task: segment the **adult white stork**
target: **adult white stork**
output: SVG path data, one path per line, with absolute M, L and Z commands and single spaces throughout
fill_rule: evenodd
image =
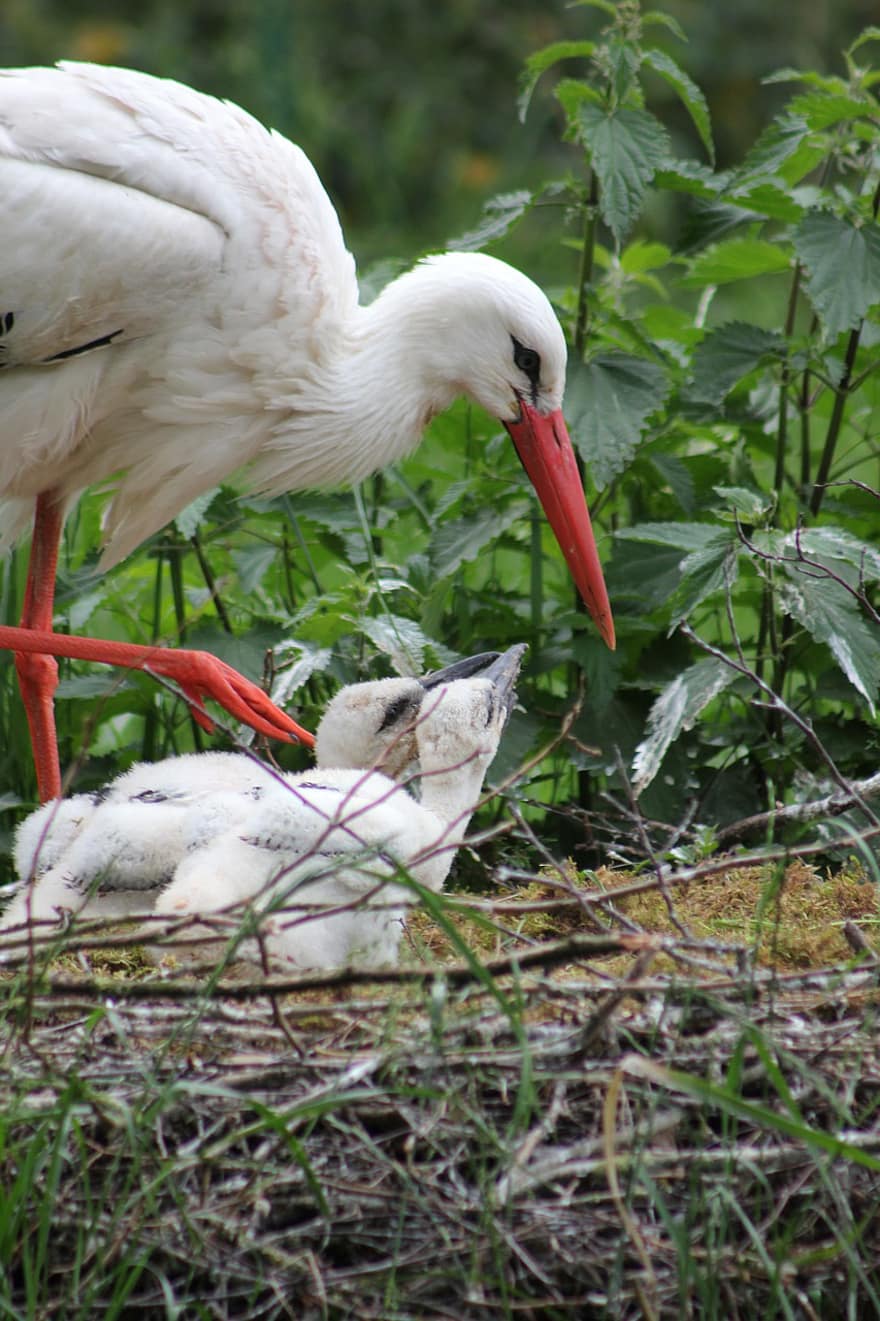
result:
M 104 567 L 114 564 L 177 514 L 193 498 L 244 467 L 251 487 L 268 493 L 358 480 L 413 449 L 429 419 L 466 393 L 503 422 L 514 442 L 585 601 L 608 645 L 614 646 L 613 622 L 588 513 L 562 411 L 567 349 L 547 297 L 521 273 L 483 254 L 446 254 L 428 259 L 389 285 L 370 306 L 359 306 L 356 276 L 335 212 L 311 164 L 300 149 L 237 107 L 168 80 L 122 69 L 64 62 L 56 68 L 13 69 L 0 73 L 0 527 L 6 544 L 34 526 L 21 626 L 0 628 L 0 646 L 13 649 L 33 743 L 41 799 L 58 796 L 60 777 L 53 707 L 58 655 L 148 669 L 175 680 L 210 728 L 201 700 L 209 695 L 255 728 L 277 737 L 312 739 L 258 689 L 207 653 L 162 650 L 52 634 L 58 542 L 65 512 L 84 487 L 113 480 L 113 494 L 106 509 Z
M 502 653 L 469 658 L 423 679 L 396 678 L 346 687 L 329 703 L 316 735 L 317 770 L 283 776 L 247 754 L 218 752 L 184 756 L 130 769 L 99 795 L 80 795 L 44 805 L 23 822 L 16 837 L 16 865 L 22 885 L 0 920 L 8 944 L 15 930 L 36 922 L 50 938 L 59 915 L 120 917 L 152 914 L 185 921 L 179 933 L 185 942 L 211 936 L 212 927 L 191 920 L 225 915 L 227 928 L 234 934 L 247 904 L 259 915 L 264 950 L 277 962 L 298 967 L 330 966 L 355 961 L 374 966 L 395 960 L 403 915 L 414 897 L 406 876 L 435 891 L 441 889 L 479 797 L 486 770 L 494 757 L 511 707 L 524 645 Z M 197 963 L 216 959 L 220 918 L 206 947 L 193 950 Z M 420 783 L 418 800 L 406 790 L 415 775 Z M 252 958 L 259 947 L 248 941 L 239 952 Z

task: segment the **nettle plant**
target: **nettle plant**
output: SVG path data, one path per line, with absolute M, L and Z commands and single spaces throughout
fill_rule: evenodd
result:
M 584 632 L 574 646 L 587 671 L 589 698 L 575 733 L 602 752 L 580 764 L 627 778 L 645 813 L 669 821 L 727 822 L 876 768 L 875 716 L 880 672 L 880 620 L 874 603 L 879 576 L 880 342 L 880 107 L 874 92 L 880 74 L 862 63 L 880 28 L 869 28 L 845 51 L 842 77 L 784 69 L 773 77 L 796 90 L 737 167 L 715 170 L 709 111 L 701 91 L 658 42 L 684 36 L 673 19 L 662 13 L 641 13 L 636 3 L 597 4 L 609 21 L 595 40 L 553 44 L 528 60 L 519 108 L 524 116 L 537 82 L 552 66 L 581 67 L 583 76 L 558 78 L 554 90 L 580 164 L 574 176 L 537 193 L 496 198 L 471 242 L 498 236 L 531 208 L 565 197 L 581 233 L 578 284 L 565 301 L 572 349 L 567 405 L 570 428 L 597 493 L 593 508 L 614 544 L 607 577 L 618 629 L 619 655 L 606 657 Z M 649 108 L 644 83 L 654 75 L 670 85 L 690 115 L 703 160 L 679 159 L 665 127 Z M 672 194 L 680 219 L 678 247 L 646 237 L 659 194 Z

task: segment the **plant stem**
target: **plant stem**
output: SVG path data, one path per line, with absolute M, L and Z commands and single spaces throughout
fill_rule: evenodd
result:
M 768 639 L 775 659 L 773 673 L 774 688 L 781 693 L 785 679 L 792 620 L 786 615 L 782 628 L 783 645 L 780 649 L 777 644 L 772 580 L 768 577 L 764 582 L 761 620 L 755 668 L 759 678 L 763 678 L 763 652 Z M 774 524 L 778 522 L 781 511 L 788 443 L 788 393 L 791 382 L 791 366 L 787 355 L 782 365 L 775 461 L 774 486 L 776 505 L 773 520 Z M 787 343 L 793 334 L 802 274 L 802 268 L 799 261 L 795 267 L 790 291 L 783 332 Z M 777 710 L 771 708 L 767 713 L 768 732 L 778 741 L 782 736 L 782 720 Z
M 791 369 L 787 355 L 782 367 L 780 386 L 779 411 L 775 462 L 774 487 L 776 498 L 776 512 L 777 518 L 780 510 L 785 479 L 785 465 L 788 437 L 788 391 L 791 379 Z M 793 331 L 801 278 L 801 266 L 798 262 L 795 267 L 786 315 L 784 334 L 786 341 L 790 340 Z
M 854 368 L 863 322 L 850 331 L 845 358 L 843 375 L 835 391 L 835 400 L 810 502 L 810 510 L 813 515 L 817 515 L 821 506 L 843 420 L 845 406 L 852 382 Z M 880 211 L 880 183 L 875 189 L 872 201 L 872 211 L 875 222 Z
M 293 510 L 289 495 L 282 496 L 282 505 L 296 539 L 303 554 L 308 572 L 317 593 L 321 594 L 323 589 L 316 570 L 315 564 L 299 524 L 299 521 Z
M 815 516 L 819 513 L 841 429 L 863 322 L 852 330 L 848 340 L 843 374 L 839 383 L 835 390 L 835 398 L 824 446 L 810 500 L 810 512 Z
M 595 172 L 590 170 L 587 198 L 584 209 L 584 232 L 578 281 L 578 298 L 574 337 L 574 347 L 579 360 L 583 358 L 586 345 L 589 317 L 589 306 L 588 293 L 592 282 L 595 247 L 596 213 L 598 202 L 598 182 Z
M 578 297 L 574 335 L 574 347 L 578 361 L 582 362 L 585 354 L 589 321 L 589 290 L 592 284 L 595 254 L 596 222 L 599 194 L 597 176 L 591 168 L 584 210 L 584 225 L 578 279 Z M 590 773 L 584 770 L 578 770 L 577 775 L 579 808 L 585 813 L 589 813 L 592 805 L 592 787 Z M 584 677 L 579 664 L 575 663 L 571 666 L 573 681 L 573 691 L 578 691 L 583 683 Z M 575 590 L 575 610 L 581 614 L 586 613 L 586 606 Z M 584 466 L 581 457 L 577 454 L 577 465 L 582 485 L 584 478 Z M 588 860 L 581 858 L 582 864 Z
M 234 631 L 227 610 L 220 594 L 213 572 L 205 554 L 198 532 L 191 537 L 191 543 L 196 554 L 200 569 L 223 629 L 231 636 Z M 175 557 L 173 563 L 176 567 L 182 610 L 183 598 L 182 578 L 179 558 Z M 174 567 L 172 567 L 172 583 L 175 583 Z M 177 598 L 175 594 L 175 606 L 177 609 Z

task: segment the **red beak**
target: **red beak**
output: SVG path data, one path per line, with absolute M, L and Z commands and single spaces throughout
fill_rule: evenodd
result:
M 520 418 L 514 422 L 504 422 L 526 471 L 531 480 L 580 593 L 604 640 L 611 649 L 615 648 L 614 623 L 591 523 L 572 445 L 561 410 L 544 416 L 522 400 Z

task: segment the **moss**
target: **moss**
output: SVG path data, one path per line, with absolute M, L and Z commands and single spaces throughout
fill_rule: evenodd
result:
M 759 965 L 789 972 L 849 961 L 855 954 L 843 930 L 847 921 L 859 926 L 872 949 L 880 948 L 877 890 L 858 865 L 850 864 L 830 875 L 796 860 L 779 873 L 769 867 L 733 869 L 691 883 L 671 886 L 669 893 L 675 918 L 695 939 L 749 949 Z M 546 902 L 548 908 L 515 915 L 500 914 L 493 925 L 456 914 L 450 916 L 465 942 L 485 959 L 502 954 L 515 936 L 535 941 L 562 939 L 571 933 L 597 930 L 587 908 L 553 908 L 553 903 L 581 892 L 592 899 L 603 892 L 618 913 L 647 933 L 679 934 L 664 896 L 657 887 L 616 898 L 616 893 L 649 878 L 643 873 L 630 873 L 603 868 L 585 875 L 566 863 L 563 877 L 550 871 L 503 898 L 516 903 Z M 457 957 L 450 941 L 424 912 L 415 911 L 408 920 L 411 957 L 448 961 Z M 605 973 L 623 972 L 631 965 L 629 956 L 601 960 Z M 617 924 L 601 909 L 596 918 L 611 927 Z

